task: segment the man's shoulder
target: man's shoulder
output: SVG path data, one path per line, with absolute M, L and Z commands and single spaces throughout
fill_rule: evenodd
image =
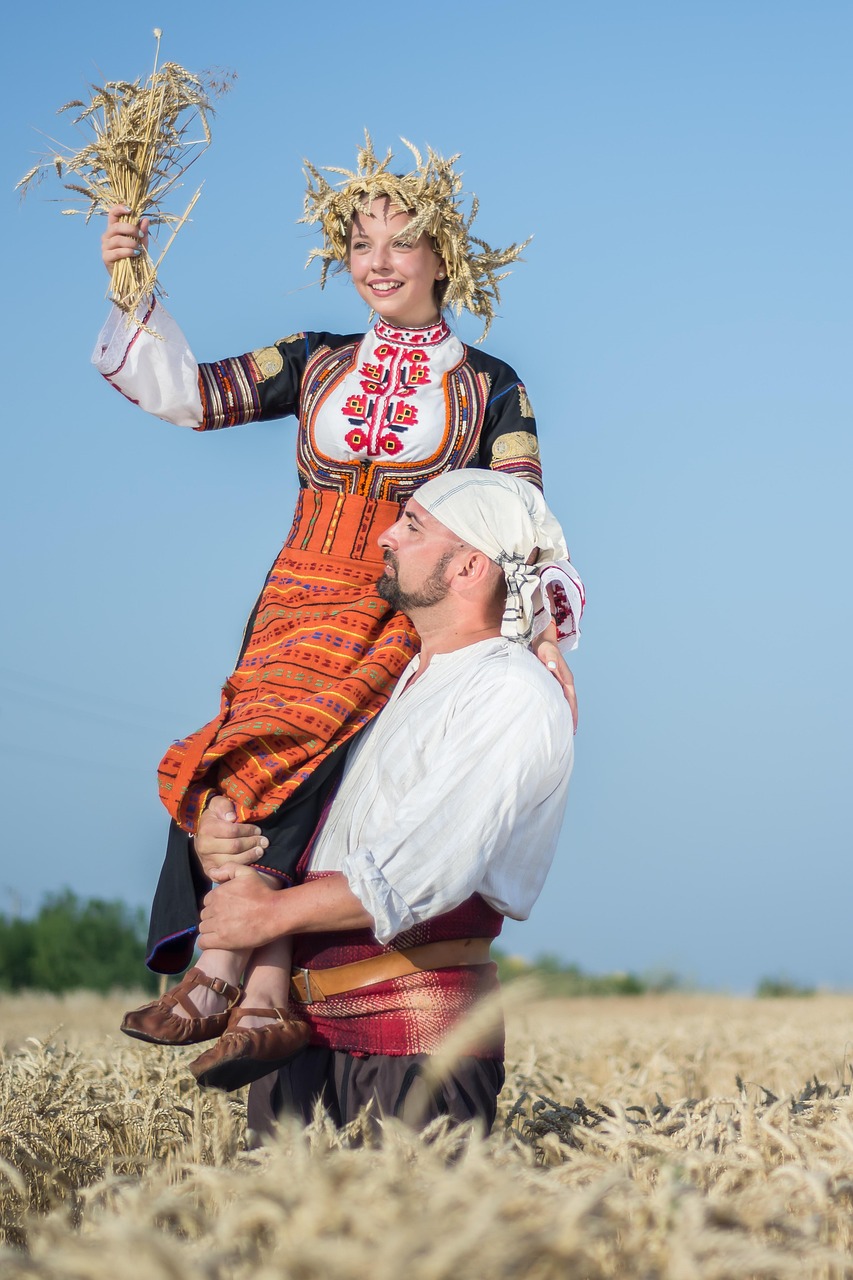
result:
M 481 646 L 472 646 L 470 658 L 475 670 L 471 676 L 471 694 L 482 696 L 487 691 L 496 713 L 500 715 L 501 707 L 512 703 L 517 715 L 526 715 L 551 722 L 557 727 L 567 727 L 570 735 L 572 731 L 570 710 L 558 681 L 526 646 L 503 639 Z
M 571 713 L 559 683 L 555 677 L 527 646 L 516 643 L 508 642 L 508 662 L 507 681 L 525 692 L 542 710 L 558 720 L 564 720 L 571 724 Z

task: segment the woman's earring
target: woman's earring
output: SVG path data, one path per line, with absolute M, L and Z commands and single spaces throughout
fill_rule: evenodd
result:
M 436 279 L 439 280 L 443 280 L 445 277 L 445 272 L 443 271 L 439 271 L 436 275 Z

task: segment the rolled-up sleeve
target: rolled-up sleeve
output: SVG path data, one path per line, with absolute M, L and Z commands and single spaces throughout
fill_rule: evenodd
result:
M 416 923 L 416 918 L 408 904 L 400 895 L 378 867 L 370 850 L 361 848 L 344 858 L 343 872 L 356 895 L 373 918 L 375 935 L 381 943 L 387 942 Z

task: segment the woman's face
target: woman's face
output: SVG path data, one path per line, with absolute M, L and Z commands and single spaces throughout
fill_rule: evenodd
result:
M 362 211 L 354 216 L 350 235 L 349 267 L 353 282 L 360 296 L 384 319 L 400 327 L 416 327 L 430 324 L 438 319 L 439 311 L 435 297 L 435 282 L 444 278 L 445 266 L 425 234 L 413 244 L 407 244 L 399 238 L 411 219 L 409 214 L 395 210 L 386 197 L 374 201 L 370 212 Z

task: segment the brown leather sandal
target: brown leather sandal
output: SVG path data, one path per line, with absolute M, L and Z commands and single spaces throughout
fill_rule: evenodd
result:
M 127 1035 L 152 1043 L 166 1045 L 182 1045 L 198 1043 L 220 1036 L 227 1028 L 231 1010 L 242 994 L 241 989 L 218 978 L 210 977 L 194 966 L 185 975 L 181 982 L 159 999 L 125 1015 L 120 1028 Z M 218 1014 L 202 1015 L 190 999 L 190 993 L 199 986 L 204 986 L 229 1000 L 226 1009 Z M 190 1016 L 185 1018 L 172 1011 L 179 1004 Z
M 188 1065 L 201 1088 L 214 1088 L 230 1091 L 257 1080 L 282 1066 L 307 1045 L 310 1034 L 308 1024 L 282 1009 L 255 1009 L 240 1006 L 231 1010 L 228 1026 L 217 1043 Z M 247 1016 L 273 1017 L 277 1020 L 262 1027 L 238 1029 L 240 1019 Z

